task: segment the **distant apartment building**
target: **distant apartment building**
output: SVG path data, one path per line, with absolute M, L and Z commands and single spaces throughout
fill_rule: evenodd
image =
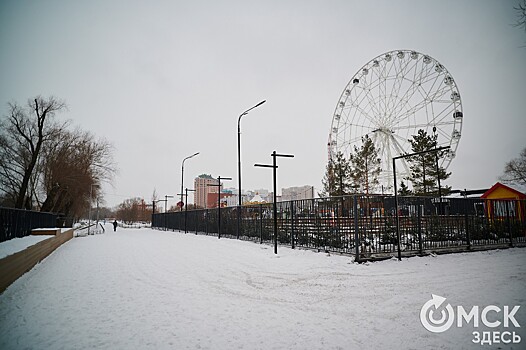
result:
M 226 193 L 230 195 L 228 196 L 222 196 L 222 200 L 224 204 L 226 201 L 226 206 L 230 207 L 231 206 L 237 206 L 238 204 L 238 189 L 231 187 L 227 188 L 226 188 L 221 192 Z M 217 196 L 216 199 L 217 201 Z
M 305 185 L 306 186 L 297 187 L 283 188 L 282 191 L 282 201 L 300 200 L 305 199 L 310 199 L 314 198 L 314 188 L 313 186 Z
M 268 196 L 267 197 L 267 202 L 269 203 L 273 203 L 274 201 L 274 194 L 273 192 L 269 192 Z M 281 202 L 282 200 L 282 196 L 278 195 L 276 195 L 276 202 Z
M 222 201 L 223 205 L 228 207 L 237 206 L 239 203 L 238 190 L 233 188 L 228 188 L 223 190 L 223 193 L 226 193 L 227 195 L 222 194 L 221 199 L 221 203 Z
M 269 194 L 269 190 L 265 189 L 257 189 L 253 191 L 255 192 L 255 193 L 260 195 L 263 198 L 267 197 Z
M 194 187 L 195 191 L 194 198 L 194 205 L 201 208 L 207 208 L 208 195 L 211 193 L 216 193 L 220 192 L 222 188 L 222 183 L 220 188 L 218 188 L 217 183 L 217 179 L 214 179 L 211 175 L 207 174 L 202 174 L 194 179 Z M 217 200 L 217 194 L 216 197 Z
M 208 193 L 207 201 L 207 205 L 206 208 L 217 208 L 218 206 L 218 195 L 221 195 L 219 200 L 221 207 L 233 206 L 229 203 L 229 199 L 233 198 L 232 197 L 232 193 L 228 192 L 222 192 L 219 194 L 217 192 L 213 193 Z M 237 202 L 236 204 L 233 205 L 237 205 Z
M 228 197 L 225 197 L 226 199 L 227 206 L 238 206 L 239 204 L 239 194 L 238 196 L 239 190 L 236 188 L 227 188 L 223 190 L 223 192 L 232 194 Z M 249 202 L 251 202 L 252 198 L 259 192 L 257 191 L 261 191 L 265 193 L 265 198 L 268 193 L 268 190 L 258 190 L 254 191 L 250 190 L 244 190 L 242 193 L 242 204 L 244 205 Z
M 255 198 L 257 202 L 271 202 L 272 198 L 269 199 L 269 192 L 267 189 L 247 190 L 242 191 L 242 205 L 254 202 Z M 227 207 L 238 206 L 239 204 L 239 190 L 236 188 L 231 187 L 222 189 L 221 200 L 222 205 Z M 215 201 L 217 201 L 217 195 L 214 195 Z M 212 205 L 214 205 L 216 208 L 218 203 Z M 210 206 L 207 207 L 210 208 Z

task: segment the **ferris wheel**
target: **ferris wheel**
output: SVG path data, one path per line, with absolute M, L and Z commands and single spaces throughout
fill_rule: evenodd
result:
M 381 172 L 378 179 L 384 191 L 392 192 L 393 179 L 392 158 L 412 152 L 410 140 L 421 128 L 429 135 L 437 134 L 437 147 L 450 146 L 445 156 L 440 158 L 439 165 L 446 170 L 455 156 L 461 136 L 463 117 L 461 98 L 457 85 L 452 76 L 443 65 L 428 55 L 410 50 L 395 50 L 380 55 L 365 64 L 351 79 L 344 89 L 338 101 L 333 116 L 329 136 L 328 146 L 330 159 L 340 152 L 348 159 L 355 147 L 360 148 L 363 137 L 369 137 L 374 143 L 381 161 Z M 410 176 L 409 164 L 402 158 L 396 167 L 398 180 Z

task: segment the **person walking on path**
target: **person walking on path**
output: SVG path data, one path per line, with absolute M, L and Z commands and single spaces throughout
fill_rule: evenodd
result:
M 115 232 L 116 232 L 117 226 L 118 224 L 116 220 L 115 219 L 113 223 L 114 231 Z

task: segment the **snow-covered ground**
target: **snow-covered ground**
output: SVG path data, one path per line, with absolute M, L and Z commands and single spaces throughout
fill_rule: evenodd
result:
M 523 328 L 507 328 L 521 335 L 521 344 L 496 344 L 504 349 L 524 349 L 526 345 L 526 249 L 515 249 L 423 257 L 356 265 L 351 258 L 280 247 L 278 255 L 274 255 L 272 247 L 249 242 L 150 229 L 119 229 L 115 234 L 108 225 L 105 234 L 75 238 L 61 247 L 8 288 L 0 297 L 0 349 L 368 349 L 443 349 L 482 348 L 472 342 L 473 324 L 461 328 L 453 327 L 443 333 L 431 333 L 422 326 L 419 315 L 422 307 L 434 294 L 445 297 L 452 306 L 461 305 L 468 310 L 475 305 L 521 306 L 515 317 Z M 507 329 L 478 327 L 478 331 L 503 331 Z
M 23 237 L 19 238 L 16 238 L 6 241 L 0 243 L 0 259 L 18 252 L 23 250 L 43 240 L 53 237 L 55 237 L 51 235 L 32 235 Z

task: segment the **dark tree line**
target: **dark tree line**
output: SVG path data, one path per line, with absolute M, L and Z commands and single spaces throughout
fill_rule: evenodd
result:
M 56 114 L 67 110 L 64 102 L 53 97 L 45 98 L 39 96 L 31 100 L 24 106 L 14 103 L 8 104 L 8 113 L 0 122 L 0 206 L 55 212 L 74 217 L 80 217 L 91 204 L 91 199 L 99 196 L 101 183 L 111 180 L 115 170 L 113 159 L 113 149 L 109 141 L 98 139 L 89 132 L 78 129 L 70 130 L 70 121 L 57 121 Z
M 141 198 L 136 197 L 124 200 L 117 208 L 116 213 L 116 218 L 127 223 L 140 222 L 150 222 L 152 213 L 152 207 L 149 205 Z

